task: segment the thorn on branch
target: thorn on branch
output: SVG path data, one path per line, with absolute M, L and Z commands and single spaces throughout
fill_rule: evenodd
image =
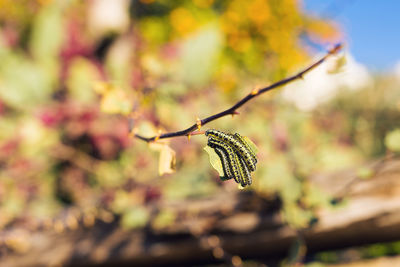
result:
M 154 142 L 158 141 L 160 138 L 162 132 L 163 131 L 159 130 L 157 135 L 154 139 Z
M 259 89 L 256 88 L 252 90 L 251 95 L 257 95 L 259 93 Z
M 199 132 L 202 126 L 202 123 L 200 119 L 200 118 L 197 117 L 196 120 L 197 129 Z
M 236 115 L 240 115 L 240 113 L 238 111 L 234 110 L 233 112 L 232 110 L 231 116 L 232 114 L 232 118 Z

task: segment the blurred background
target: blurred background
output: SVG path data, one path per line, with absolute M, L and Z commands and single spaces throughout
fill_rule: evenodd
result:
M 181 0 L 177 1 L 155 0 L 18 0 L 0 0 L 0 266 L 350 266 L 396 266 L 400 261 L 400 166 L 397 156 L 400 149 L 400 60 L 398 26 L 400 5 L 394 1 L 233 0 Z M 300 80 L 256 98 L 240 109 L 240 115 L 224 117 L 204 126 L 202 130 L 212 128 L 248 136 L 258 147 L 258 163 L 251 187 L 241 190 L 234 181 L 221 181 L 205 153 L 206 139 L 203 135 L 173 138 L 150 144 L 132 137 L 134 133 L 150 137 L 158 133 L 182 130 L 203 118 L 228 108 L 255 88 L 265 86 L 296 73 L 316 61 L 338 42 L 344 43 L 344 51 L 334 56 Z

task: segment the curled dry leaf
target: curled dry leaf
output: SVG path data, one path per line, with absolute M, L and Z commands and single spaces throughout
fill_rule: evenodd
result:
M 166 143 L 160 142 L 154 142 L 150 143 L 150 148 L 153 150 L 159 151 L 160 152 L 159 157 L 159 168 L 158 166 L 160 176 L 164 174 L 173 173 L 175 172 L 176 158 L 176 154 L 174 150 Z
M 336 74 L 344 71 L 345 66 L 347 63 L 347 59 L 345 53 L 340 53 L 342 54 L 335 55 L 328 59 L 327 62 L 328 64 L 327 69 L 327 73 L 330 74 Z

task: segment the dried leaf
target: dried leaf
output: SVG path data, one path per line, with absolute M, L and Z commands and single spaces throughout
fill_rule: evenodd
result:
M 173 173 L 175 172 L 176 158 L 176 154 L 174 150 L 170 148 L 168 144 L 160 142 L 154 142 L 150 143 L 150 145 L 151 150 L 152 149 L 160 152 L 159 159 L 159 174 L 160 176 L 164 174 Z
M 329 65 L 327 68 L 327 73 L 330 74 L 336 74 L 344 71 L 344 68 L 347 62 L 347 59 L 344 53 L 340 54 L 342 55 L 333 56 L 330 58 L 329 59 Z

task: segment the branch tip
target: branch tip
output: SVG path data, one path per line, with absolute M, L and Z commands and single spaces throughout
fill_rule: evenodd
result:
M 328 54 L 335 54 L 340 51 L 343 47 L 344 45 L 341 43 L 336 44 L 329 52 L 328 50 Z

